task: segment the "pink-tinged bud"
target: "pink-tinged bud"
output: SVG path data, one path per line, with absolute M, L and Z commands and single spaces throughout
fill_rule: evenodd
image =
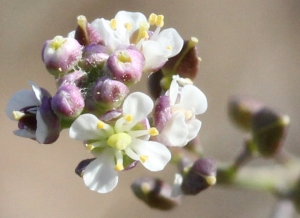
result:
M 56 76 L 61 76 L 66 74 L 72 70 L 78 63 L 82 55 L 82 46 L 78 42 L 78 41 L 72 38 L 65 38 L 61 36 L 55 36 L 54 39 L 46 41 L 42 50 L 42 59 L 48 71 L 52 74 Z
M 162 131 L 165 125 L 171 117 L 172 113 L 170 105 L 170 100 L 169 96 L 164 96 L 161 96 L 156 100 L 153 112 L 153 120 L 154 126 L 159 130 L 157 131 Z
M 102 39 L 99 33 L 93 26 L 88 23 L 86 17 L 82 15 L 81 15 L 77 17 L 77 23 L 78 25 L 75 31 L 75 38 L 80 44 L 85 46 L 91 44 L 100 44 L 102 43 Z
M 84 99 L 79 89 L 79 88 L 74 85 L 68 84 L 61 86 L 56 94 L 53 98 L 51 104 L 51 105 L 55 113 L 59 116 L 66 119 L 73 119 L 79 116 L 81 113 L 85 105 L 84 103 Z
M 123 83 L 119 81 L 114 80 L 107 78 L 102 78 L 98 80 L 93 89 L 93 95 L 92 93 L 93 98 L 97 105 L 103 109 L 108 110 L 112 109 L 117 108 L 121 105 L 125 97 L 128 95 L 129 91 L 128 87 Z
M 87 73 L 83 71 L 79 70 L 72 72 L 63 76 L 58 78 L 57 81 L 57 86 L 59 87 L 63 85 L 70 84 L 80 87 L 82 87 L 85 82 L 87 79 Z
M 214 161 L 210 159 L 206 158 L 201 158 L 194 162 L 193 166 L 190 169 L 184 176 L 183 181 L 181 187 L 183 193 L 187 195 L 195 195 L 202 191 L 203 190 L 215 184 L 216 182 L 216 166 Z
M 152 208 L 163 210 L 169 210 L 173 208 L 179 204 L 180 200 L 177 198 L 173 198 L 172 195 L 172 187 L 166 183 L 158 179 L 152 178 L 143 177 L 136 180 L 132 183 L 131 187 L 136 197 L 143 201 L 146 204 Z
M 126 84 L 126 85 L 130 85 L 140 81 L 143 72 L 143 68 L 145 64 L 145 59 L 143 55 L 140 51 L 132 49 L 127 49 L 125 50 L 119 50 L 110 55 L 107 61 L 107 67 L 111 74 L 112 78 L 122 82 Z
M 97 44 L 93 44 L 86 46 L 83 51 L 82 59 L 80 62 L 80 66 L 83 68 L 87 69 L 99 67 L 102 67 L 103 65 L 107 60 L 109 56 L 107 53 L 107 47 Z

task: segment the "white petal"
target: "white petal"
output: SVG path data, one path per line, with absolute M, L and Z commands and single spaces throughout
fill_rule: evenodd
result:
M 195 86 L 193 85 L 187 85 L 182 88 L 180 102 L 178 106 L 189 110 L 193 108 L 195 111 L 195 115 L 200 114 L 205 112 L 207 108 L 207 101 L 206 97 L 202 91 Z
M 87 166 L 84 171 L 83 178 L 85 185 L 91 190 L 101 193 L 106 193 L 112 191 L 116 186 L 118 182 L 118 172 L 114 169 L 115 167 L 114 156 L 113 149 L 108 148 L 103 151 L 103 153 L 101 153 L 99 157 L 98 157 Z
M 176 112 L 168 121 L 165 126 L 163 130 L 157 137 L 158 141 L 169 146 L 172 146 L 181 147 L 186 145 L 186 138 L 188 135 L 188 131 L 189 131 L 186 123 L 184 114 L 181 112 Z
M 160 143 L 152 141 L 147 141 L 136 139 L 134 139 L 131 144 L 131 147 L 139 156 L 144 155 L 148 157 L 148 158 L 145 162 L 141 162 L 148 170 L 153 171 L 158 171 L 163 170 L 167 163 L 170 161 L 171 157 L 171 153 L 167 147 Z
M 43 144 L 48 135 L 48 127 L 41 117 L 40 111 L 37 111 L 36 117 L 37 123 L 36 135 L 36 139 L 39 143 Z
M 170 88 L 168 93 L 170 100 L 170 105 L 174 105 L 177 99 L 177 98 L 179 91 L 179 86 L 176 80 L 173 79 L 171 83 Z
M 76 30 L 72 31 L 69 33 L 68 32 L 67 38 L 75 38 L 75 31 Z
M 160 66 L 161 68 L 168 59 L 167 56 L 166 49 L 161 46 L 158 42 L 150 40 L 146 41 L 145 41 L 142 46 L 142 50 L 145 58 L 145 62 L 144 71 L 148 73 L 160 68 Z
M 13 111 L 17 111 L 23 108 L 30 106 L 39 106 L 40 104 L 40 103 L 36 97 L 34 92 L 31 90 L 21 90 L 16 93 L 10 98 L 6 108 L 6 113 L 8 117 L 12 120 L 14 120 L 12 113 Z
M 194 120 L 191 120 L 187 122 L 187 126 L 189 131 L 188 136 L 186 138 L 186 144 L 197 136 L 201 127 L 201 121 L 197 119 L 192 119 Z
M 39 86 L 36 84 L 32 82 L 29 82 L 30 86 L 31 85 L 36 97 L 40 103 L 41 105 L 43 94 L 42 96 L 42 92 Z
M 35 139 L 35 133 L 29 132 L 28 130 L 24 129 L 17 129 L 19 130 L 15 130 L 13 133 L 18 136 L 22 137 L 27 138 Z
M 72 124 L 69 131 L 69 134 L 71 138 L 84 141 L 87 140 L 100 139 L 106 136 L 106 135 L 105 131 L 97 128 L 98 121 L 99 121 L 97 117 L 95 115 L 91 114 L 83 114 L 78 117 Z
M 128 114 L 133 115 L 133 119 L 130 125 L 130 126 L 134 126 L 137 122 L 141 121 L 149 115 L 153 108 L 153 102 L 151 98 L 147 95 L 143 93 L 139 92 L 136 92 L 132 93 L 125 99 L 122 107 L 122 111 L 123 115 L 127 115 Z
M 165 29 L 161 31 L 155 40 L 166 50 L 167 56 L 169 58 L 174 56 L 178 54 L 181 50 L 183 46 L 184 41 L 183 40 L 176 30 L 173 28 L 168 28 L 170 29 Z M 171 49 L 167 49 L 170 48 L 171 46 Z

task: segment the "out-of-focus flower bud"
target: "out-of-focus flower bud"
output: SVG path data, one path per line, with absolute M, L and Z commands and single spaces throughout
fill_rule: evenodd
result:
M 163 74 L 161 70 L 158 71 L 149 75 L 148 78 L 148 89 L 152 97 L 152 98 L 157 99 L 162 93 L 162 88 L 160 84 L 161 81 L 163 77 Z
M 259 102 L 252 99 L 244 98 L 234 96 L 236 97 L 233 97 L 229 100 L 228 109 L 229 116 L 234 124 L 238 127 L 242 129 L 247 131 L 251 131 L 252 125 L 252 118 L 255 113 L 264 106 L 263 104 Z
M 57 36 L 52 39 L 45 42 L 42 52 L 42 59 L 48 71 L 52 74 L 56 76 L 61 76 L 69 72 L 74 69 L 81 57 L 82 53 L 82 46 L 78 42 L 78 41 L 72 38 L 65 38 L 61 36 Z
M 86 69 L 94 68 L 98 67 L 102 67 L 104 63 L 105 63 L 109 56 L 107 53 L 107 49 L 105 46 L 97 44 L 92 44 L 87 46 L 83 49 L 82 61 L 81 59 L 80 64 L 80 66 Z
M 80 87 L 82 87 L 87 78 L 87 73 L 83 71 L 79 70 L 75 70 L 77 71 L 72 72 L 61 77 L 57 79 L 57 85 L 58 87 L 63 85 L 70 84 Z
M 83 173 L 83 172 L 88 165 L 94 160 L 97 158 L 92 158 L 90 159 L 86 159 L 80 162 L 76 168 L 75 167 L 75 172 L 78 176 L 82 177 Z
M 187 195 L 195 195 L 199 193 L 201 191 L 215 184 L 216 182 L 216 166 L 214 161 L 210 159 L 206 158 L 201 158 L 194 162 L 193 166 L 190 169 L 184 176 L 183 181 L 181 187 L 183 193 Z
M 84 99 L 78 87 L 74 85 L 70 84 L 66 84 L 66 85 L 61 86 L 56 94 L 53 98 L 51 104 L 52 107 L 55 113 L 62 118 L 69 119 L 73 119 L 80 115 L 85 105 L 84 103 Z
M 134 181 L 131 186 L 132 189 L 137 198 L 138 198 L 151 207 L 154 208 L 162 210 L 169 210 L 173 208 L 179 204 L 180 203 L 178 198 L 173 198 L 171 197 L 172 191 L 172 187 L 169 185 L 158 179 L 142 177 Z
M 114 80 L 107 78 L 102 78 L 98 80 L 93 89 L 93 98 L 97 105 L 106 110 L 117 108 L 121 105 L 125 97 L 128 95 L 129 91 L 128 87 L 123 83 L 119 81 Z
M 77 23 L 78 25 L 75 31 L 75 35 L 74 37 L 80 44 L 85 46 L 91 44 L 97 44 L 102 43 L 102 40 L 100 35 L 98 31 L 92 26 L 88 23 L 86 17 L 82 15 L 81 15 L 77 17 Z
M 170 102 L 169 96 L 164 95 L 162 96 L 161 96 L 156 100 L 155 105 L 153 112 L 153 122 L 158 131 L 162 131 L 164 127 L 172 115 L 171 107 Z
M 183 78 L 188 78 L 192 80 L 194 80 L 198 73 L 199 69 L 198 70 L 199 62 L 199 58 L 197 54 L 197 50 L 196 46 L 198 43 L 198 39 L 194 37 L 191 37 L 191 39 L 185 41 L 181 51 L 175 56 L 169 59 L 165 64 L 162 69 L 164 75 L 172 78 L 173 75 L 178 75 Z
M 127 49 L 125 50 L 119 50 L 110 55 L 107 61 L 107 67 L 109 70 L 113 79 L 115 79 L 124 83 L 127 85 L 130 85 L 140 81 L 143 72 L 143 68 L 145 63 L 145 59 L 143 55 L 140 51 L 133 49 Z
M 258 152 L 265 157 L 270 157 L 274 155 L 278 152 L 282 145 L 286 135 L 288 126 L 290 121 L 288 116 L 281 115 L 277 113 L 273 110 L 269 108 L 264 107 L 258 111 L 253 115 L 252 122 L 253 141 L 257 147 Z

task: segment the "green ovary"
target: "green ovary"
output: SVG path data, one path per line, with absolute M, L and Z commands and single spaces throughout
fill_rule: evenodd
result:
M 131 142 L 131 136 L 126 133 L 117 133 L 112 135 L 108 138 L 107 143 L 108 145 L 119 150 L 124 150 Z

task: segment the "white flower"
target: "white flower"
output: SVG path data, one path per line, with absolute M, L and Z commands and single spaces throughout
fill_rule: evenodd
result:
M 166 94 L 169 98 L 169 103 L 171 116 L 164 125 L 162 132 L 157 136 L 157 140 L 169 146 L 177 146 L 181 147 L 186 145 L 190 141 L 196 137 L 200 129 L 201 125 L 201 121 L 196 118 L 196 115 L 201 114 L 205 112 L 207 108 L 207 100 L 203 92 L 195 86 L 189 83 L 189 81 L 185 82 L 188 83 L 182 87 L 179 86 L 177 81 L 184 83 L 183 79 L 176 76 L 174 76 L 170 88 Z
M 52 143 L 58 139 L 60 131 L 60 122 L 58 117 L 56 116 L 51 108 L 51 97 L 49 93 L 44 89 L 39 88 L 36 84 L 32 83 L 31 82 L 32 90 L 21 90 L 14 94 L 10 99 L 7 105 L 6 109 L 6 113 L 8 117 L 12 120 L 18 121 L 18 125 L 19 129 L 14 131 L 15 135 L 22 137 L 34 139 L 40 143 L 47 144 Z
M 131 45 L 133 45 L 142 52 L 146 60 L 144 71 L 149 73 L 160 68 L 169 58 L 178 54 L 181 50 L 183 46 L 183 40 L 176 30 L 172 28 L 170 28 L 160 31 L 164 24 L 164 16 L 162 15 L 151 14 L 148 21 L 142 13 L 138 12 L 133 12 L 121 11 L 116 14 L 115 18 L 109 21 L 102 18 L 94 20 L 91 24 L 99 33 L 99 34 L 103 40 L 104 45 L 107 46 L 111 53 L 119 49 L 124 49 Z M 150 31 L 151 25 L 156 27 L 155 31 Z M 69 37 L 74 37 L 74 32 L 70 32 Z
M 158 134 L 157 130 L 148 126 L 142 125 L 144 128 L 140 127 L 143 121 L 147 121 L 146 116 L 152 111 L 153 103 L 149 96 L 139 92 L 136 92 L 129 95 L 124 101 L 122 108 L 122 117 L 117 120 L 114 125 L 110 125 L 100 120 L 93 114 L 84 114 L 80 116 L 75 120 L 70 129 L 70 137 L 74 139 L 81 140 L 87 142 L 86 146 L 97 158 L 86 167 L 83 173 L 83 179 L 86 185 L 92 190 L 102 193 L 110 192 L 117 185 L 118 179 L 118 171 L 124 170 L 123 161 L 123 156 L 126 155 L 135 161 L 139 161 L 150 171 L 161 171 L 169 161 L 171 157 L 171 153 L 164 145 L 154 141 L 148 141 L 150 137 Z

